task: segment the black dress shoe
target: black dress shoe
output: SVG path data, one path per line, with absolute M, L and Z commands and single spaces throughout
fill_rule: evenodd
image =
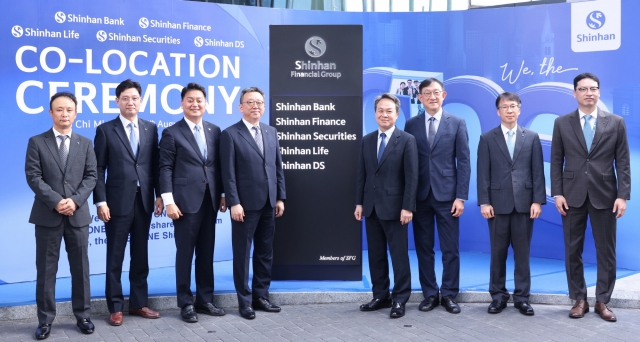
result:
M 51 330 L 51 324 L 40 324 L 37 329 L 36 328 L 35 335 L 36 339 L 40 340 L 48 338 L 50 334 Z
M 255 318 L 255 312 L 252 306 L 245 306 L 247 307 L 243 307 L 239 308 L 239 312 L 241 316 L 243 318 L 251 320 Z
M 273 304 L 267 299 L 261 297 L 256 300 L 254 300 L 252 304 L 253 306 L 256 310 L 260 310 L 268 312 L 278 312 L 282 311 L 280 307 Z
M 433 296 L 429 296 L 429 297 L 425 299 L 420 303 L 419 308 L 420 311 L 425 311 L 425 312 L 433 310 L 436 307 L 440 304 L 439 299 L 438 297 Z
M 527 301 L 522 301 L 514 303 L 514 306 L 518 309 L 521 314 L 530 316 L 534 315 L 534 311 L 533 309 Z
M 488 309 L 488 313 L 495 314 L 502 312 L 504 308 L 505 309 L 507 305 L 507 303 L 505 301 L 493 300 L 489 306 Z
M 446 296 L 441 299 L 441 303 L 449 313 L 457 314 L 461 312 L 460 308 L 457 302 L 450 296 Z
M 194 306 L 189 304 L 189 305 L 184 306 L 181 311 L 181 317 L 184 322 L 193 323 L 199 322 L 198 321 L 198 319 L 197 314 L 194 308 Z
M 393 318 L 399 318 L 404 316 L 405 314 L 405 305 L 404 303 L 394 302 L 391 309 L 390 313 L 390 317 Z
M 213 316 L 223 316 L 226 314 L 224 309 L 216 307 L 213 303 L 209 303 L 203 304 L 196 303 L 194 306 L 195 308 L 195 312 L 197 313 L 201 313 Z
M 386 299 L 374 299 L 368 303 L 360 305 L 360 310 L 362 311 L 374 311 L 378 310 L 382 308 L 390 308 L 392 305 L 392 301 L 390 297 Z
M 77 320 L 77 326 L 80 331 L 84 334 L 91 334 L 94 332 L 95 328 L 94 324 L 93 324 L 89 318 L 83 318 Z

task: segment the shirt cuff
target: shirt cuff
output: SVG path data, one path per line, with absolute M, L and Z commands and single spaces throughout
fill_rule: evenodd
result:
M 466 200 L 458 198 L 455 199 L 457 200 L 461 200 L 459 201 L 465 202 Z
M 98 207 L 103 206 L 108 204 L 106 203 L 108 202 L 105 201 L 101 202 L 95 203 L 95 206 Z
M 163 203 L 165 206 L 173 204 L 175 204 L 173 196 L 171 192 L 167 193 L 160 194 L 163 200 Z
M 225 193 L 221 193 L 221 197 L 224 198 L 225 198 Z

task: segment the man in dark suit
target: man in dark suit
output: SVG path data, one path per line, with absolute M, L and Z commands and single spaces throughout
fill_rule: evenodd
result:
M 215 226 L 218 208 L 222 213 L 226 211 L 225 200 L 222 196 L 219 151 L 220 128 L 202 119 L 207 105 L 205 88 L 196 83 L 189 83 L 181 92 L 181 105 L 185 117 L 173 125 L 163 130 L 160 145 L 160 192 L 166 208 L 167 216 L 173 219 L 176 248 L 176 261 L 175 265 L 177 302 L 181 310 L 181 317 L 186 322 L 198 322 L 197 313 L 202 313 L 214 316 L 223 316 L 226 311 L 213 305 L 214 283 L 213 263 L 215 240 Z M 196 292 L 195 303 L 191 289 L 191 270 L 195 251 L 195 272 Z
M 581 319 L 588 310 L 587 296 L 582 257 L 587 220 L 589 216 L 596 246 L 597 266 L 596 302 L 595 310 L 605 321 L 616 321 L 616 316 L 607 305 L 614 288 L 616 277 L 616 220 L 624 215 L 626 208 L 626 201 L 630 199 L 631 178 L 629 149 L 625 122 L 621 117 L 599 109 L 597 105 L 600 94 L 599 78 L 590 73 L 584 73 L 574 77 L 574 95 L 578 103 L 578 110 L 559 117 L 555 121 L 552 139 L 551 164 L 551 185 L 556 207 L 562 217 L 564 233 L 566 269 L 570 298 L 576 301 L 568 316 Z
M 222 175 L 227 203 L 231 212 L 232 226 L 233 274 L 241 317 L 248 319 L 256 318 L 254 308 L 269 312 L 279 312 L 281 308 L 269 302 L 269 292 L 273 254 L 273 243 L 275 228 L 275 218 L 282 216 L 286 197 L 284 175 L 281 156 L 276 129 L 260 122 L 265 107 L 264 94 L 258 87 L 248 87 L 241 92 L 239 109 L 242 114 L 242 120 L 222 131 L 221 142 Z M 254 245 L 252 290 L 248 285 L 250 253 L 252 241 Z
M 429 311 L 439 305 L 441 296 L 443 305 L 449 313 L 460 313 L 460 306 L 454 301 L 459 291 L 460 260 L 459 255 L 459 218 L 464 210 L 464 201 L 467 200 L 470 176 L 470 161 L 467 130 L 465 121 L 443 110 L 442 103 L 446 96 L 442 82 L 434 78 L 428 78 L 421 82 L 419 98 L 426 112 L 410 119 L 406 122 L 405 131 L 415 136 L 419 154 L 419 179 L 415 217 L 413 225 L 416 250 L 419 268 L 419 277 L 424 298 L 418 309 L 422 311 Z M 442 286 L 438 287 L 435 271 L 434 235 L 435 231 L 434 220 L 437 224 L 443 265 Z
M 77 113 L 77 101 L 73 93 L 59 92 L 52 96 L 50 103 L 50 115 L 54 121 L 52 129 L 30 138 L 26 154 L 25 171 L 27 182 L 35 194 L 29 222 L 35 224 L 37 278 L 36 283 L 36 300 L 39 325 L 35 332 L 36 339 L 45 339 L 49 336 L 52 323 L 56 315 L 55 288 L 61 242 L 63 237 L 68 257 L 72 282 L 72 308 L 77 321 L 77 326 L 83 334 L 92 334 L 95 328 L 91 320 L 88 247 L 89 225 L 91 218 L 87 201 L 96 183 L 96 159 L 90 140 L 72 132 L 72 125 Z
M 490 282 L 489 291 L 493 300 L 488 309 L 488 313 L 500 313 L 506 306 L 510 295 L 505 286 L 506 278 L 506 263 L 509 246 L 513 247 L 515 264 L 514 276 L 515 288 L 513 296 L 515 306 L 523 315 L 533 315 L 534 311 L 529 303 L 530 288 L 531 282 L 529 261 L 530 257 L 530 246 L 533 229 L 533 220 L 541 216 L 541 204 L 546 204 L 546 195 L 542 149 L 538 134 L 517 124 L 517 119 L 520 113 L 521 101 L 516 93 L 506 92 L 499 95 L 496 100 L 497 113 L 501 120 L 501 125 L 481 135 L 478 148 L 477 171 L 477 194 L 482 216 L 488 220 L 491 246 Z
M 120 116 L 97 127 L 94 146 L 97 161 L 98 179 L 93 197 L 99 218 L 105 223 L 107 241 L 106 245 L 107 255 L 105 296 L 110 314 L 109 324 L 116 326 L 122 325 L 123 319 L 124 298 L 122 290 L 121 277 L 124 255 L 128 240 L 130 244 L 130 261 L 129 274 L 130 286 L 129 313 L 147 318 L 160 318 L 159 313 L 148 308 L 148 290 L 147 277 L 149 272 L 148 259 L 148 237 L 153 211 L 158 215 L 162 213 L 163 206 L 158 187 L 158 142 L 157 127 L 153 123 L 139 118 L 138 113 L 141 102 L 141 85 L 127 78 L 116 87 L 116 102 L 120 110 Z
M 357 175 L 355 218 L 360 221 L 365 217 L 369 264 L 373 294 L 373 300 L 360 306 L 360 311 L 370 311 L 391 307 L 390 317 L 397 318 L 404 316 L 406 303 L 411 293 L 410 264 L 408 254 L 408 223 L 412 220 L 418 183 L 418 159 L 415 138 L 394 126 L 399 114 L 400 100 L 392 94 L 386 93 L 375 98 L 375 114 L 379 129 L 364 136 L 362 140 Z M 390 284 L 387 245 L 391 256 L 394 275 L 394 291 L 389 295 Z

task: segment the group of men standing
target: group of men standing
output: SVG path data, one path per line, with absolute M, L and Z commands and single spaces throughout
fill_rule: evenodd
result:
M 152 214 L 160 215 L 166 207 L 167 216 L 173 220 L 176 249 L 176 293 L 182 319 L 187 322 L 198 322 L 197 312 L 218 317 L 226 313 L 213 303 L 214 284 L 213 261 L 217 212 L 231 211 L 232 225 L 233 275 L 238 297 L 240 316 L 249 319 L 255 318 L 255 309 L 278 313 L 281 309 L 269 301 L 275 218 L 283 214 L 286 195 L 279 145 L 275 129 L 260 122 L 264 109 L 264 93 L 254 86 L 241 92 L 239 108 L 243 120 L 223 131 L 217 126 L 202 119 L 207 105 L 205 87 L 191 82 L 181 91 L 181 106 L 185 117 L 164 130 L 159 142 L 156 124 L 138 117 L 142 92 L 140 84 L 127 79 L 116 87 L 116 103 L 121 111 L 118 117 L 97 127 L 93 149 L 90 140 L 71 131 L 77 112 L 77 101 L 73 93 L 61 92 L 53 95 L 50 102 L 50 114 L 53 120 L 52 129 L 31 138 L 28 146 L 25 167 L 27 182 L 36 195 L 29 222 L 35 224 L 37 281 L 36 296 L 39 324 L 35 333 L 37 340 L 49 337 L 55 314 L 55 283 L 62 237 L 69 257 L 72 284 L 72 307 L 81 333 L 92 334 L 95 328 L 90 319 L 90 295 L 88 249 L 88 226 L 91 221 L 87 200 L 92 191 L 99 218 L 105 222 L 107 256 L 105 296 L 110 313 L 109 324 L 116 326 L 122 325 L 125 304 L 121 281 L 122 267 L 127 242 L 130 253 L 129 281 L 130 285 L 129 314 L 152 319 L 161 315 L 148 307 L 148 236 Z M 252 291 L 248 284 L 251 245 L 254 241 Z M 191 289 L 191 271 L 195 254 L 195 299 Z
M 408 223 L 413 222 L 419 277 L 424 299 L 418 307 L 420 311 L 431 311 L 441 303 L 449 313 L 461 313 L 455 299 L 459 291 L 460 264 L 459 249 L 459 223 L 468 195 L 471 170 L 466 121 L 443 110 L 442 105 L 446 95 L 443 83 L 433 77 L 420 82 L 418 97 L 426 112 L 407 120 L 404 133 L 394 125 L 400 113 L 400 101 L 392 94 L 382 94 L 375 99 L 375 116 L 379 129 L 363 137 L 357 176 L 355 219 L 360 220 L 365 216 L 373 299 L 359 308 L 364 312 L 391 307 L 390 318 L 402 317 L 411 291 L 409 258 L 407 253 Z M 616 279 L 615 241 L 616 237 L 616 220 L 624 214 L 630 194 L 630 163 L 626 127 L 623 118 L 597 108 L 601 83 L 594 74 L 584 73 L 575 77 L 573 94 L 578 103 L 578 110 L 556 118 L 553 130 L 551 156 L 551 195 L 562 218 L 565 244 L 565 258 L 569 295 L 575 302 L 568 316 L 580 319 L 589 310 L 582 258 L 587 219 L 591 221 L 597 256 L 596 312 L 603 320 L 615 322 L 617 318 L 608 306 Z M 513 248 L 515 265 L 513 301 L 516 308 L 524 315 L 535 315 L 529 302 L 531 282 L 529 259 L 534 219 L 539 218 L 547 197 L 546 191 L 542 148 L 538 134 L 517 124 L 522 104 L 518 94 L 506 92 L 498 96 L 495 103 L 500 122 L 499 126 L 481 135 L 478 148 L 477 169 L 477 194 L 481 215 L 488 220 L 491 251 L 489 291 L 492 299 L 487 312 L 496 314 L 505 309 L 510 295 L 506 287 L 506 263 L 509 246 Z M 436 226 L 442 253 L 443 274 L 440 287 L 435 276 L 434 239 Z M 391 294 L 387 246 L 393 267 L 394 284 Z

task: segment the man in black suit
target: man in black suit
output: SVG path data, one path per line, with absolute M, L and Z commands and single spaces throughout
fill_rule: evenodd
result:
M 61 242 L 64 239 L 70 265 L 72 288 L 72 308 L 77 321 L 77 326 L 83 334 L 92 334 L 95 328 L 91 320 L 88 247 L 89 225 L 91 218 L 87 201 L 96 183 L 96 160 L 91 140 L 72 132 L 72 125 L 77 113 L 77 101 L 73 93 L 59 92 L 51 97 L 49 113 L 53 120 L 53 128 L 29 139 L 25 164 L 25 172 L 28 185 L 36 193 L 29 221 L 35 225 L 37 279 L 36 284 L 36 300 L 39 325 L 35 332 L 36 339 L 45 339 L 49 336 L 52 323 L 56 315 L 55 288 Z
M 546 204 L 546 195 L 542 149 L 538 134 L 517 124 L 517 119 L 520 113 L 521 101 L 516 93 L 506 92 L 499 95 L 496 100 L 497 113 L 501 120 L 501 125 L 481 135 L 478 148 L 477 171 L 477 194 L 482 216 L 488 220 L 491 246 L 490 283 L 489 291 L 493 300 L 488 309 L 488 313 L 499 313 L 504 309 L 509 298 L 509 293 L 505 287 L 506 277 L 506 263 L 509 246 L 513 246 L 515 265 L 514 277 L 515 287 L 513 297 L 515 306 L 523 315 L 533 315 L 534 311 L 529 303 L 531 279 L 529 262 L 530 256 L 530 246 L 533 229 L 533 220 L 541 216 L 541 204 Z
M 160 192 L 166 208 L 167 216 L 173 219 L 176 248 L 176 261 L 175 265 L 177 302 L 181 310 L 181 317 L 186 322 L 194 323 L 198 321 L 197 312 L 215 316 L 223 316 L 226 311 L 213 305 L 214 283 L 213 265 L 215 240 L 215 226 L 218 208 L 222 212 L 226 212 L 225 199 L 222 195 L 219 152 L 220 128 L 202 119 L 207 105 L 205 88 L 196 83 L 189 83 L 181 92 L 181 105 L 185 117 L 173 125 L 163 130 L 160 145 Z M 195 251 L 195 270 L 196 294 L 195 303 L 191 289 L 191 270 Z
M 426 112 L 411 118 L 405 123 L 405 131 L 416 138 L 419 160 L 419 177 L 415 217 L 413 223 L 415 245 L 419 269 L 419 277 L 424 298 L 418 309 L 422 311 L 431 311 L 441 303 L 448 312 L 455 314 L 460 313 L 460 308 L 455 299 L 459 291 L 460 264 L 459 249 L 459 219 L 464 211 L 464 202 L 468 197 L 470 174 L 470 156 L 466 124 L 464 120 L 444 110 L 442 104 L 447 94 L 441 81 L 435 78 L 428 78 L 421 82 L 418 96 Z M 443 270 L 441 287 L 439 288 L 435 273 L 435 254 L 434 250 L 436 223 L 442 257 Z
M 363 137 L 361 147 L 357 177 L 355 218 L 360 221 L 365 217 L 369 264 L 373 294 L 373 300 L 360 306 L 360 311 L 370 311 L 391 307 L 390 317 L 397 318 L 404 316 L 406 303 L 411 293 L 411 281 L 408 251 L 408 224 L 412 219 L 415 208 L 418 179 L 418 159 L 415 138 L 394 126 L 399 114 L 400 102 L 393 94 L 385 93 L 375 99 L 375 114 L 379 129 Z M 387 244 L 391 255 L 394 275 L 394 291 L 389 295 L 390 283 Z
M 626 208 L 626 201 L 630 199 L 631 178 L 629 149 L 625 122 L 622 117 L 607 112 L 598 108 L 600 89 L 599 79 L 591 73 L 583 73 L 574 78 L 574 95 L 578 103 L 578 110 L 556 118 L 552 138 L 551 161 L 551 185 L 556 207 L 562 217 L 564 233 L 566 269 L 570 298 L 576 301 L 568 316 L 581 319 L 589 309 L 588 304 L 582 257 L 584 238 L 588 216 L 591 223 L 597 256 L 596 311 L 604 320 L 616 322 L 616 316 L 607 305 L 612 295 L 616 278 L 616 220 L 624 215 Z
M 158 137 L 156 124 L 139 118 L 138 113 L 141 103 L 141 85 L 127 78 L 116 87 L 116 103 L 120 110 L 120 116 L 97 127 L 94 146 L 97 161 L 98 179 L 93 198 L 99 218 L 105 223 L 107 256 L 105 296 L 110 314 L 109 324 L 116 326 L 122 325 L 123 319 L 124 298 L 121 281 L 122 266 L 127 242 L 130 242 L 130 258 L 129 277 L 130 285 L 129 314 L 150 318 L 160 318 L 159 313 L 148 308 L 148 290 L 147 277 L 149 272 L 148 259 L 148 237 L 153 211 L 158 215 L 162 213 L 163 206 L 158 187 Z
M 241 92 L 239 109 L 242 114 L 242 120 L 222 131 L 221 144 L 222 175 L 227 203 L 231 211 L 232 225 L 233 275 L 241 317 L 248 319 L 255 319 L 254 308 L 269 312 L 278 312 L 282 309 L 269 301 L 269 289 L 271 281 L 271 271 L 273 256 L 273 243 L 275 228 L 275 218 L 282 216 L 286 197 L 284 176 L 281 154 L 276 129 L 260 122 L 265 107 L 263 91 L 256 87 L 248 87 Z M 254 245 L 252 289 L 248 285 L 250 253 L 252 241 Z

